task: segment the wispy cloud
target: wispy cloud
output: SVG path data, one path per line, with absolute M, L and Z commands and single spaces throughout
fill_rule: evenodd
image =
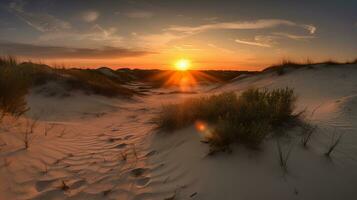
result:
M 315 33 L 317 29 L 314 25 L 302 25 L 302 27 L 303 27 L 309 31 L 311 35 L 312 34 L 316 34 Z
M 242 44 L 254 46 L 265 47 L 272 47 L 276 45 L 280 39 L 285 38 L 291 39 L 294 40 L 306 40 L 316 38 L 314 35 L 297 35 L 288 33 L 280 32 L 276 32 L 269 35 L 258 35 L 254 37 L 254 40 L 248 40 L 236 39 L 235 42 Z
M 150 18 L 154 16 L 154 13 L 147 11 L 129 11 L 131 12 L 127 12 L 123 13 L 126 17 L 133 18 Z
M 39 31 L 44 32 L 56 31 L 67 30 L 71 28 L 71 24 L 65 21 L 59 19 L 49 14 L 45 13 L 36 13 L 28 12 L 24 10 L 25 3 L 22 1 L 14 1 L 16 2 L 11 2 L 8 7 L 9 11 L 13 13 L 19 18 L 32 27 Z
M 40 36 L 39 37 L 38 41 L 40 42 L 44 42 L 57 41 L 62 39 L 68 41 L 66 42 L 75 41 L 73 42 L 79 41 L 96 42 L 101 44 L 102 45 L 111 45 L 118 46 L 122 45 L 123 37 L 117 34 L 117 29 L 114 27 L 105 28 L 98 24 L 94 24 L 90 29 L 91 30 L 83 31 L 77 31 L 55 32 L 51 32 L 45 33 Z
M 170 42 L 176 41 L 184 37 L 184 36 L 167 32 L 163 32 L 163 33 L 152 34 L 138 35 L 140 34 L 135 35 L 138 41 L 141 45 L 153 48 L 158 48 L 166 46 L 168 44 L 170 44 Z
M 262 42 L 259 38 L 258 40 L 256 36 L 253 41 L 244 40 L 238 39 L 235 40 L 235 42 L 242 44 L 254 46 L 263 47 L 272 47 L 272 46 L 269 42 L 265 41 L 264 43 L 264 39 Z
M 279 32 L 277 32 L 272 34 L 275 34 L 273 35 L 285 37 L 290 39 L 297 40 L 304 40 L 316 38 L 316 36 L 312 35 L 298 35 L 287 33 Z
M 296 26 L 301 27 L 307 30 L 312 34 L 316 32 L 316 27 L 312 25 L 305 25 L 303 24 L 301 25 L 291 21 L 279 19 L 260 19 L 262 20 L 250 21 L 243 21 L 229 22 L 225 22 L 206 24 L 201 25 L 197 26 L 172 26 L 167 30 L 172 31 L 187 33 L 191 33 L 192 34 L 210 30 L 225 29 L 243 30 L 246 29 L 259 29 L 270 28 L 279 26 L 283 25 L 288 26 Z
M 35 58 L 44 58 L 48 59 L 55 58 L 64 58 L 87 59 L 111 59 L 127 57 L 136 57 L 145 55 L 154 53 L 153 52 L 136 50 L 107 46 L 100 48 L 77 48 L 73 47 L 51 46 L 46 46 L 30 44 L 16 43 L 4 42 L 0 42 L 0 47 L 1 51 L 0 53 L 5 54 L 21 56 Z
M 81 13 L 81 19 L 86 22 L 93 22 L 97 20 L 100 15 L 99 12 L 92 10 L 88 10 L 90 11 L 85 11 Z

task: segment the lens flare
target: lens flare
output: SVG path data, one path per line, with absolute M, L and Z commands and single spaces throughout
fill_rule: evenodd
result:
M 198 120 L 198 121 L 195 122 L 195 127 L 196 129 L 204 139 L 208 139 L 212 137 L 212 131 L 211 129 L 206 122 Z

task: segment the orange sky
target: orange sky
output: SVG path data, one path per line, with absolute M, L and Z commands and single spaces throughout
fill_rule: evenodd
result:
M 299 62 L 309 60 L 317 62 L 328 60 L 346 61 L 356 59 L 357 45 L 357 24 L 356 1 L 348 1 L 340 2 L 332 0 L 298 1 L 293 3 L 281 0 L 267 2 L 262 0 L 252 1 L 230 0 L 208 0 L 202 1 L 182 0 L 178 1 L 156 0 L 145 1 L 109 0 L 104 4 L 100 1 L 44 0 L 33 1 L 27 0 L 5 0 L 0 2 L 0 55 L 13 55 L 22 58 L 57 66 L 93 68 L 104 66 L 115 68 L 129 67 L 138 68 L 172 69 L 176 61 L 183 58 L 191 60 L 193 69 L 204 69 L 259 70 L 287 59 Z

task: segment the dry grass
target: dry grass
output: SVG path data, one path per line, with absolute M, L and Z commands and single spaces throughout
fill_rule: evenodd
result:
M 290 157 L 292 151 L 292 147 L 291 145 L 287 151 L 286 150 L 284 151 L 280 141 L 279 139 L 275 140 L 277 141 L 277 146 L 279 158 L 279 164 L 282 169 L 286 172 L 287 170 L 287 166 L 288 160 Z
M 8 59 L 0 58 L 0 121 L 4 116 L 9 115 L 15 116 L 17 117 L 21 115 L 28 110 L 25 99 L 25 95 L 27 94 L 28 90 L 28 76 L 24 73 L 19 73 L 19 72 L 16 66 L 16 61 L 11 57 L 7 58 Z
M 330 157 L 332 152 L 333 152 L 338 145 L 341 141 L 343 134 L 337 134 L 335 131 L 332 136 L 331 141 L 328 148 L 327 152 L 324 154 L 328 157 Z
M 302 135 L 301 142 L 304 147 L 307 147 L 308 144 L 314 132 L 315 132 L 317 128 L 316 124 L 315 126 L 307 123 L 303 123 L 302 126 L 302 131 L 303 131 Z
M 49 82 L 56 82 L 66 89 L 66 91 L 79 90 L 87 94 L 95 94 L 110 97 L 114 97 L 118 96 L 125 97 L 130 97 L 138 93 L 132 90 L 122 86 L 122 82 L 119 78 L 108 76 L 95 69 L 76 69 L 52 68 L 46 65 L 29 62 L 24 62 L 19 64 L 15 57 L 8 56 L 10 57 L 0 57 L 0 97 L 7 97 L 13 101 L 13 99 L 19 99 L 25 95 L 30 88 L 43 85 Z M 10 94 L 11 91 L 16 91 L 15 94 Z M 9 94 L 2 94 L 4 92 L 10 93 Z
M 296 98 L 292 89 L 287 88 L 283 89 L 267 90 L 250 89 L 242 93 L 239 97 L 233 92 L 207 97 L 196 98 L 187 100 L 180 104 L 176 104 L 164 106 L 161 112 L 155 121 L 159 128 L 166 131 L 175 130 L 190 125 L 198 120 L 202 120 L 214 125 L 214 129 L 211 134 L 207 139 L 213 149 L 222 149 L 234 142 L 241 143 L 251 147 L 257 147 L 265 139 L 267 135 L 273 132 L 283 126 L 297 120 L 297 116 L 293 114 L 294 105 Z
M 286 74 L 288 71 L 288 69 L 300 69 L 305 68 L 310 69 L 314 68 L 314 65 L 337 66 L 339 65 L 350 64 L 355 64 L 357 63 L 357 59 L 356 59 L 352 61 L 340 62 L 330 59 L 323 62 L 314 62 L 310 59 L 306 59 L 306 61 L 302 62 L 298 62 L 287 59 L 283 59 L 281 62 L 281 63 L 268 67 L 261 72 L 276 72 L 276 74 L 280 76 Z
M 34 130 L 37 125 L 38 119 L 33 119 L 35 120 L 29 119 L 28 118 L 26 122 L 25 131 L 23 133 L 23 138 L 22 140 L 24 144 L 24 148 L 27 149 L 31 146 L 30 145 L 31 142 L 34 138 Z
M 66 84 L 66 88 L 69 90 L 80 90 L 85 92 L 89 94 L 96 94 L 110 97 L 114 97 L 120 95 L 129 97 L 135 94 L 134 91 L 124 87 L 121 85 L 121 81 L 112 77 L 107 76 L 95 70 L 83 69 L 64 69 L 56 71 L 61 74 Z

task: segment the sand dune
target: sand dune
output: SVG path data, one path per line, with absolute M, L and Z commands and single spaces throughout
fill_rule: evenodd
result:
M 0 130 L 0 199 L 202 199 L 312 199 L 355 199 L 357 195 L 355 188 L 357 184 L 357 120 L 357 65 L 326 66 L 322 64 L 310 69 L 305 68 L 293 70 L 281 76 L 273 72 L 246 76 L 221 86 L 201 86 L 188 93 L 176 93 L 177 89 L 146 89 L 146 96 L 136 97 L 132 100 L 114 99 L 77 93 L 68 97 L 46 97 L 33 92 L 27 98 L 31 109 L 26 116 L 15 121 L 8 118 Z M 253 151 L 233 145 L 233 154 L 223 153 L 208 157 L 208 146 L 200 141 L 202 136 L 192 126 L 171 134 L 165 133 L 158 133 L 152 121 L 162 104 L 181 101 L 186 98 L 228 91 L 240 92 L 251 87 L 264 88 L 279 88 L 287 86 L 294 88 L 298 95 L 297 111 L 306 109 L 307 119 L 319 126 L 316 134 L 314 134 L 308 149 L 301 147 L 298 128 L 291 130 L 291 137 L 284 139 L 284 150 L 293 148 L 288 165 L 288 173 L 283 172 L 279 165 L 275 140 L 268 140 L 262 147 L 263 151 Z M 323 155 L 334 133 L 343 133 L 343 140 L 329 159 Z M 28 121 L 38 119 L 29 147 L 25 150 L 22 139 Z

